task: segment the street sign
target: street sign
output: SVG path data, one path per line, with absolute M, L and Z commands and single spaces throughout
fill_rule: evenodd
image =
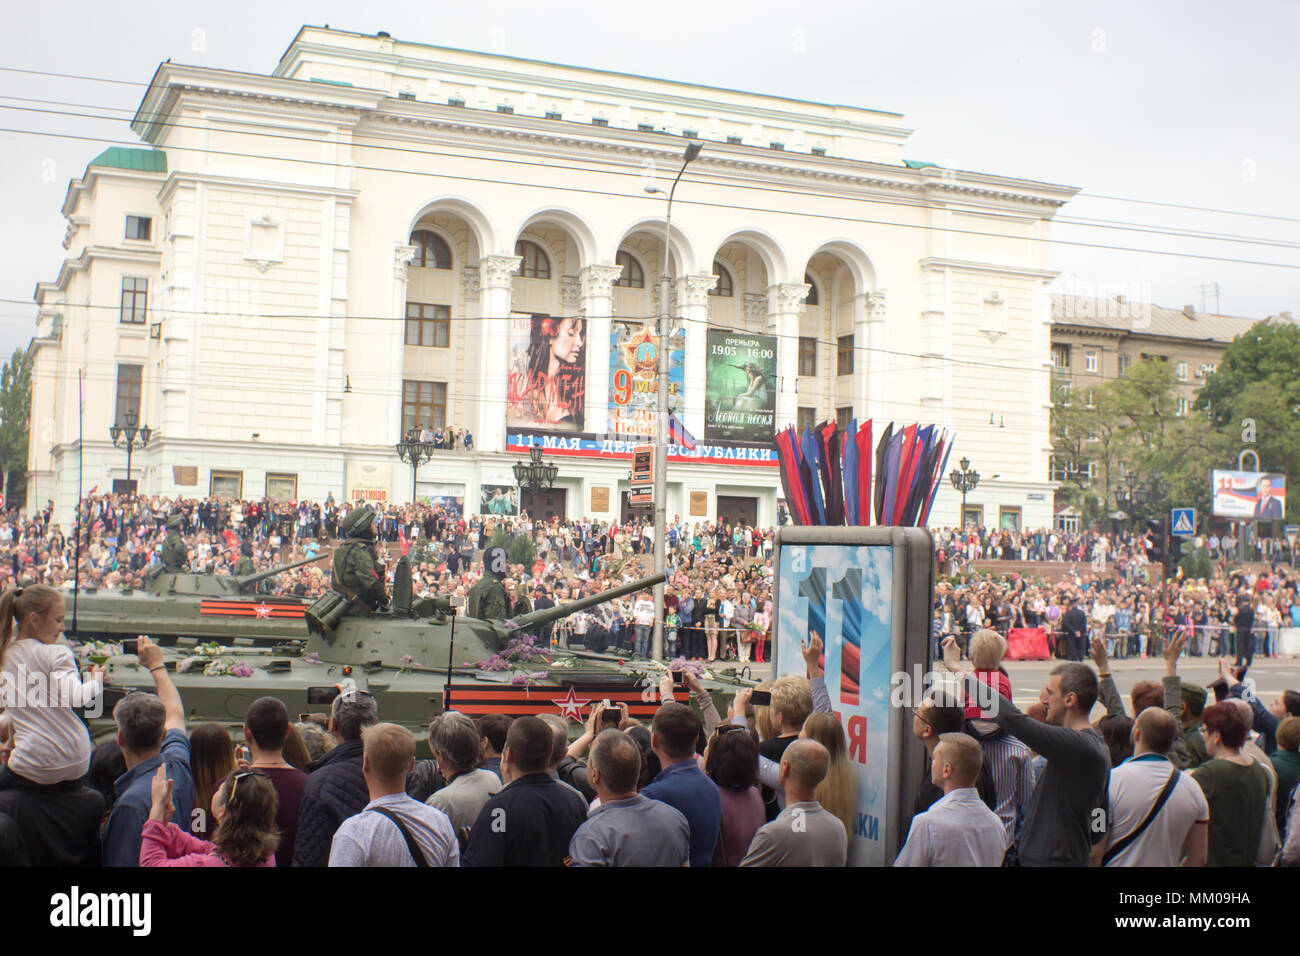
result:
M 630 480 L 632 485 L 654 485 L 654 445 L 640 445 L 633 448 L 633 461 Z
M 653 494 L 649 492 L 643 493 L 634 493 L 629 494 L 629 505 L 633 507 L 641 507 L 653 505 Z
M 1179 536 L 1194 536 L 1196 523 L 1195 509 L 1188 508 L 1171 509 L 1171 534 Z

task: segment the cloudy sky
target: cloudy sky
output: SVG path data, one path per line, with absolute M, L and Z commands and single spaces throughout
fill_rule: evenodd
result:
M 1054 226 L 1054 264 L 1069 292 L 1108 286 L 1145 293 L 1161 306 L 1203 305 L 1202 286 L 1218 283 L 1220 312 L 1257 317 L 1300 307 L 1300 181 L 1292 173 L 1300 146 L 1294 55 L 1300 4 L 1284 0 L 1229 6 L 1203 1 L 1061 4 L 1004 0 L 935 0 L 923 5 L 873 0 L 816 4 L 754 0 L 666 0 L 650 5 L 539 0 L 456 5 L 372 2 L 170 3 L 126 15 L 123 7 L 78 1 L 48 5 L 6 3 L 6 29 L 0 44 L 0 168 L 5 214 L 0 239 L 0 354 L 25 345 L 34 331 L 34 284 L 58 276 L 65 222 L 59 211 L 68 185 L 107 144 L 135 142 L 126 120 L 162 60 L 268 74 L 304 22 L 367 33 L 386 30 L 395 38 L 898 112 L 915 132 L 904 155 L 953 167 L 1071 185 L 1083 189 Z M 77 75 L 83 79 L 35 75 L 15 69 Z

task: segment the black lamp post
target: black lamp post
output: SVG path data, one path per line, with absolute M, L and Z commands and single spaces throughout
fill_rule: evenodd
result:
M 959 527 L 965 528 L 966 520 L 965 506 L 967 493 L 974 490 L 978 484 L 980 477 L 978 472 L 969 468 L 970 462 L 968 458 L 964 457 L 959 461 L 959 469 L 954 469 L 950 472 L 949 477 L 953 487 L 961 493 L 962 497 Z
M 131 487 L 131 458 L 138 437 L 140 449 L 145 448 L 154 431 L 147 426 L 137 427 L 138 417 L 134 411 L 127 411 L 123 417 L 125 425 L 114 424 L 110 429 L 110 435 L 115 447 L 127 449 L 127 486 Z
M 416 503 L 416 493 L 418 470 L 420 464 L 431 460 L 436 446 L 431 442 L 425 442 L 408 439 L 395 443 L 395 450 L 400 460 L 412 466 L 412 504 Z
M 542 449 L 534 446 L 530 451 L 530 460 L 528 464 L 521 461 L 515 463 L 512 469 L 521 490 L 534 492 L 552 487 L 558 475 L 558 465 L 543 463 Z

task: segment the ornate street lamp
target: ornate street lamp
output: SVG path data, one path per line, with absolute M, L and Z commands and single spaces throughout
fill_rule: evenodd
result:
M 395 450 L 400 460 L 412 466 L 412 505 L 416 500 L 416 493 L 418 470 L 420 464 L 431 460 L 435 450 L 435 445 L 431 442 L 416 441 L 408 438 L 395 444 Z
M 970 462 L 968 458 L 964 457 L 959 461 L 959 469 L 954 469 L 950 472 L 949 477 L 953 487 L 961 493 L 962 497 L 959 527 L 965 528 L 966 522 L 966 496 L 969 491 L 973 491 L 978 484 L 980 477 L 978 472 L 969 468 Z
M 127 485 L 131 486 L 131 458 L 138 437 L 140 449 L 145 448 L 154 431 L 147 426 L 137 428 L 138 416 L 134 411 L 127 411 L 123 417 L 125 425 L 113 424 L 109 429 L 111 438 L 115 447 L 127 449 Z
M 542 449 L 534 446 L 530 451 L 530 463 L 516 462 L 512 468 L 517 483 L 522 491 L 534 492 L 552 487 L 558 475 L 558 466 L 544 463 Z

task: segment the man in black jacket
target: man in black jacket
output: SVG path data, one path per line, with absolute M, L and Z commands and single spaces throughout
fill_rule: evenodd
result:
M 338 745 L 309 767 L 309 775 L 302 792 L 293 862 L 294 866 L 327 866 L 334 834 L 345 819 L 360 812 L 370 801 L 369 792 L 362 770 L 363 750 L 361 730 L 378 722 L 377 701 L 373 695 L 353 690 L 335 698 L 332 704 L 329 729 L 339 741 Z
M 1071 595 L 1071 608 L 1062 616 L 1060 637 L 1058 641 L 1057 656 L 1072 661 L 1082 661 L 1084 657 L 1088 626 L 1087 616 L 1077 595 Z

